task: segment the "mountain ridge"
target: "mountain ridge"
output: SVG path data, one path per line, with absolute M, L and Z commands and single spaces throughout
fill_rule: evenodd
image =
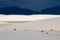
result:
M 55 6 L 57 7 L 46 8 L 48 9 L 44 9 L 40 12 L 43 14 L 51 14 L 60 15 L 60 6 Z
M 28 9 L 21 8 L 16 6 L 11 6 L 13 7 L 6 7 L 0 8 L 0 14 L 9 15 L 27 15 L 40 14 L 47 14 L 56 15 L 60 15 L 60 6 L 53 7 L 49 8 L 43 9 L 40 11 L 36 11 Z
M 30 15 L 34 14 L 39 13 L 39 12 L 28 9 L 21 8 L 16 6 L 12 6 L 14 7 L 6 7 L 0 8 L 0 14 L 10 15 L 11 14 L 15 14 L 13 15 L 17 14 L 20 15 L 18 14 L 23 15 Z

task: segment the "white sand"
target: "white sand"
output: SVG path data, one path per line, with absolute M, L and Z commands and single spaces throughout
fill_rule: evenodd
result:
M 12 23 L 14 24 L 10 23 L 4 22 L 0 22 L 0 40 L 60 40 L 60 31 L 56 31 L 56 30 L 51 31 L 47 30 L 47 31 L 44 30 L 44 32 L 40 32 L 42 31 L 38 29 L 46 29 L 49 28 L 47 29 L 51 28 L 56 29 L 54 28 L 59 29 L 60 29 L 60 25 L 59 24 L 60 24 L 60 20 L 59 16 L 52 16 L 54 17 L 50 16 L 49 18 L 50 20 L 45 20 L 33 21 L 35 22 L 32 21 L 33 22 L 21 23 Z M 4 20 L 4 16 L 1 16 L 2 21 L 4 21 L 3 18 Z M 57 20 L 53 19 L 51 20 L 50 17 L 52 18 L 59 17 L 57 18 L 55 19 Z M 45 22 L 47 22 L 47 25 L 49 22 L 49 26 L 48 24 L 46 27 Z M 17 30 L 15 31 L 12 29 L 16 28 Z M 27 31 L 23 31 L 26 29 L 30 29 Z M 41 17 L 40 15 L 38 19 Z M 44 25 L 40 25 L 42 23 Z M 38 24 L 40 26 L 37 26 L 37 24 Z M 6 17 L 6 20 L 5 21 L 8 19 Z M 34 18 L 36 17 L 32 18 L 35 20 Z M 58 26 L 53 26 L 56 25 L 57 25 Z M 48 32 L 48 34 L 45 33 Z M 44 16 L 43 18 L 45 18 Z M 9 21 L 11 21 L 10 19 Z M 32 20 L 28 20 L 30 21 Z M 37 23 L 41 23 L 39 24 Z M 0 19 L 0 21 L 1 21 L 1 20 Z M 13 21 L 13 20 L 12 19 L 12 21 Z M 21 21 L 21 20 L 20 19 L 20 21 Z M 26 21 L 27 21 L 27 20 L 26 19 Z M 28 25 L 28 26 L 27 27 L 27 25 Z M 52 25 L 52 26 L 51 27 L 51 25 Z M 32 29 L 31 30 L 31 28 L 32 28 Z M 18 29 L 19 29 L 20 30 L 18 30 Z M 56 23 L 57 23 L 57 24 L 56 24 Z
M 60 17 L 60 15 L 0 15 L 0 21 L 33 21 L 46 19 L 58 17 Z
M 39 32 L 27 31 L 15 31 L 17 32 L 10 31 L 12 32 L 6 31 L 2 31 L 4 32 L 0 32 L 0 40 L 60 40 L 60 32 L 48 32 L 48 34 L 47 34 L 43 32 L 44 33 Z
M 23 23 L 25 22 L 22 23 L 6 23 L 9 21 L 5 22 L 0 22 L 0 30 L 11 30 L 15 29 L 20 30 L 26 30 L 24 29 L 31 30 L 48 30 L 52 29 L 55 30 L 59 30 L 60 32 L 60 17 L 54 17 L 56 18 L 52 18 L 41 20 L 34 21 L 28 22 Z

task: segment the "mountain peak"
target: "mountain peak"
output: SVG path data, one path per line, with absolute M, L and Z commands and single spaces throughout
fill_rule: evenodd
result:
M 14 14 L 23 15 L 29 15 L 38 13 L 39 12 L 27 9 L 22 8 L 15 6 L 11 7 L 6 7 L 0 8 L 0 14 L 5 14 L 6 15 L 13 14 L 16 15 Z
M 60 6 L 55 6 L 57 7 L 46 8 L 48 9 L 44 9 L 40 12 L 43 14 L 58 14 L 56 15 L 60 14 Z

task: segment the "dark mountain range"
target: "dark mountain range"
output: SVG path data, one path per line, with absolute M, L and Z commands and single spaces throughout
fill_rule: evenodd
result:
M 40 12 L 31 10 L 18 7 L 14 6 L 12 7 L 6 7 L 0 8 L 0 14 L 10 15 L 14 14 L 12 15 L 26 15 L 39 14 L 49 14 L 56 15 L 60 15 L 60 6 L 58 6 L 50 8 L 44 9 Z
M 30 10 L 28 9 L 21 8 L 14 6 L 12 7 L 6 7 L 0 8 L 0 14 L 11 15 L 11 14 L 18 15 L 30 15 L 35 14 L 39 14 L 39 12 Z
M 40 12 L 43 14 L 49 14 L 60 15 L 60 6 L 57 6 L 55 7 L 44 9 Z

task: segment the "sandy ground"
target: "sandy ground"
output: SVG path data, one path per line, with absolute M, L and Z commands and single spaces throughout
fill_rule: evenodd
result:
M 20 24 L 17 25 L 17 24 L 15 24 L 14 20 L 13 22 L 8 22 L 8 23 L 5 23 L 5 22 L 1 22 L 2 24 L 0 24 L 0 40 L 60 40 L 60 31 L 54 31 L 54 30 L 53 31 L 44 31 L 44 32 L 41 32 L 41 30 L 39 31 L 39 30 L 33 30 L 33 31 L 30 31 L 30 30 L 27 31 L 27 30 L 25 30 L 26 27 L 22 27 L 23 24 L 22 23 L 24 23 L 24 22 L 22 22 Z M 14 28 L 20 29 L 21 28 L 25 29 L 21 31 L 21 30 L 16 30 L 16 31 L 13 30 Z M 11 23 L 13 23 L 12 25 Z M 10 29 L 12 29 L 10 30 Z M 3 24 L 4 23 L 4 24 Z M 9 23 L 9 24 L 8 23 Z M 25 24 L 24 24 L 25 25 Z M 18 27 L 17 27 L 18 26 Z
M 60 31 L 49 31 L 47 35 L 46 32 L 34 31 L 0 31 L 0 40 L 60 40 Z

